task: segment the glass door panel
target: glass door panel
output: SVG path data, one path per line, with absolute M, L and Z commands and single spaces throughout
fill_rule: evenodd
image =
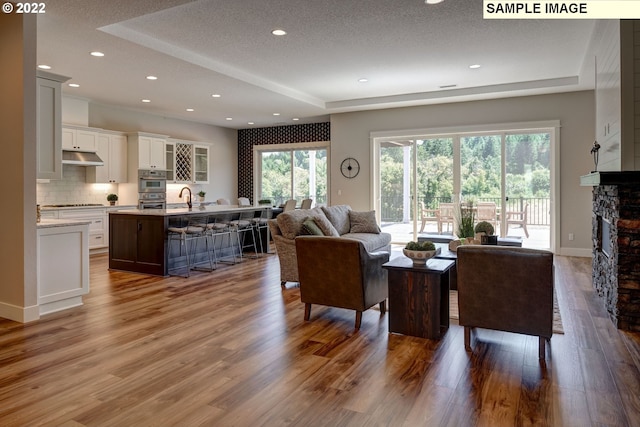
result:
M 270 199 L 275 206 L 283 204 L 286 200 L 290 199 L 292 194 L 292 181 L 291 177 L 292 169 L 292 164 L 291 160 L 292 156 L 290 151 L 276 151 L 274 152 L 261 152 L 261 174 L 259 199 Z
M 482 221 L 490 222 L 494 229 L 494 234 L 499 234 L 499 214 L 501 210 L 502 198 L 502 135 L 473 135 L 473 136 L 460 136 L 460 186 L 461 202 L 473 204 L 474 225 Z
M 379 204 L 381 224 L 384 231 L 392 234 L 392 242 L 400 244 L 413 240 L 413 229 L 411 220 L 411 180 L 413 165 L 411 160 L 413 157 L 412 153 L 413 141 L 408 140 L 381 141 L 379 148 Z
M 453 154 L 453 138 L 433 138 L 416 141 L 417 165 L 417 212 L 415 216 L 418 232 L 431 234 L 442 233 L 453 234 L 453 224 L 440 215 L 441 204 L 444 203 L 442 210 L 446 209 L 448 203 L 453 202 L 454 187 Z
M 504 235 L 511 236 L 518 236 L 523 238 L 523 246 L 546 249 L 550 247 L 551 209 L 550 203 L 551 197 L 551 135 L 547 132 L 539 133 L 506 134 L 506 158 L 505 195 L 506 203 L 504 227 Z

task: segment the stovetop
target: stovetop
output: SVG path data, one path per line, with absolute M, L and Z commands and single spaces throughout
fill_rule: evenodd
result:
M 105 206 L 101 204 L 87 203 L 85 204 L 55 204 L 43 205 L 43 207 L 80 207 L 99 206 Z

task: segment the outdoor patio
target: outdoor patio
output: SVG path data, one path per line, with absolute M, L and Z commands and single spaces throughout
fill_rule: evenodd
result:
M 507 234 L 508 237 L 522 237 L 522 247 L 542 249 L 548 249 L 550 240 L 550 225 L 527 225 L 527 229 L 530 237 L 526 237 L 523 228 L 515 226 L 510 227 Z M 413 224 L 410 222 L 406 223 L 390 222 L 382 222 L 381 227 L 382 231 L 392 234 L 392 243 L 403 244 L 413 240 Z M 427 222 L 423 233 L 418 233 L 418 237 L 430 234 L 438 234 L 436 223 Z M 452 235 L 452 229 L 450 225 L 448 232 L 445 225 L 442 235 Z M 420 227 L 420 223 L 417 224 L 418 232 Z

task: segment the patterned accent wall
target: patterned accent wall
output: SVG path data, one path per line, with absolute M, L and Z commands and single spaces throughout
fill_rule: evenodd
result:
M 238 131 L 238 197 L 246 197 L 253 201 L 253 145 L 301 143 L 323 141 L 330 141 L 330 122 L 323 123 L 318 123 L 272 127 L 249 129 L 243 129 Z

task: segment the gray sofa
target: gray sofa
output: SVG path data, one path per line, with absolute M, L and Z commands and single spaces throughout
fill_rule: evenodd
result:
M 286 282 L 299 282 L 297 259 L 295 240 L 297 236 L 305 234 L 303 223 L 311 217 L 321 224 L 325 235 L 355 240 L 362 242 L 367 252 L 390 251 L 391 234 L 380 232 L 376 223 L 374 232 L 359 232 L 364 229 L 359 219 L 363 216 L 372 212 L 364 213 L 352 211 L 348 205 L 338 205 L 329 207 L 318 207 L 311 209 L 296 209 L 282 213 L 275 219 L 271 219 L 268 223 L 272 238 L 275 244 L 280 263 L 281 287 L 285 287 Z

